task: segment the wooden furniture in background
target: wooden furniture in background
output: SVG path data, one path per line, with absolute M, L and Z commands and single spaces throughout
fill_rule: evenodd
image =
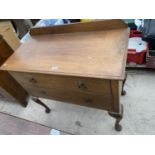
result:
M 0 24 L 0 35 L 2 35 L 6 41 L 13 50 L 15 50 L 20 46 L 20 42 L 19 38 L 18 38 L 16 33 L 11 23 L 11 21 L 1 21 Z
M 28 94 L 18 82 L 6 71 L 4 71 L 0 70 L 0 96 L 9 99 L 15 99 L 24 106 L 26 107 L 27 103 L 28 103 L 28 99 L 29 95 Z M 0 67 L 8 58 L 8 57 L 12 55 L 14 51 L 13 50 L 4 39 L 0 34 Z
M 29 94 L 28 93 L 7 71 L 0 70 L 0 96 L 1 98 L 5 98 L 11 100 L 15 100 L 20 103 L 25 107 L 26 107 L 30 99 L 31 99 L 35 102 L 45 107 L 46 108 L 46 112 L 49 113 L 50 111 L 50 109 L 42 102 L 37 98 L 33 97 Z M 12 55 L 14 51 L 13 50 L 1 35 L 0 36 L 0 67 L 2 64 L 7 65 L 4 62 Z
M 32 96 L 52 99 L 85 106 L 107 110 L 111 116 L 116 118 L 115 129 L 120 132 L 121 126 L 119 123 L 123 116 L 123 107 L 120 103 L 120 97 L 122 90 L 123 81 L 125 78 L 125 71 L 128 37 L 128 29 L 126 24 L 121 20 L 102 20 L 100 21 L 88 22 L 62 25 L 49 27 L 35 28 L 31 29 L 30 33 L 32 36 L 26 43 L 21 46 L 16 51 L 5 63 L 1 68 L 1 70 L 7 71 L 29 92 Z

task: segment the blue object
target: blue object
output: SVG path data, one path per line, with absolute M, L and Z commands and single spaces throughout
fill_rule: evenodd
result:
M 60 131 L 56 130 L 57 129 L 52 129 L 50 133 L 50 135 L 61 135 Z
M 55 25 L 59 25 L 64 24 L 64 23 L 63 19 L 43 19 L 44 24 L 47 26 Z

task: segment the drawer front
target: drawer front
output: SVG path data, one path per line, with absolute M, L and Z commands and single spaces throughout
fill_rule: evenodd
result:
M 30 86 L 35 87 L 46 88 L 53 89 L 57 89 L 75 91 L 84 93 L 88 93 L 100 95 L 107 95 L 111 94 L 110 81 L 110 80 L 95 79 L 89 78 L 77 77 L 65 76 L 51 75 L 39 74 L 23 73 L 11 72 L 11 73 L 21 84 L 25 86 L 25 88 Z
M 33 94 L 33 96 L 46 98 L 60 101 L 67 102 L 84 106 L 92 107 L 107 110 L 111 110 L 112 98 L 111 96 L 107 95 L 101 95 L 86 93 L 79 92 L 77 91 L 73 91 L 66 89 L 67 90 L 58 89 L 54 89 L 35 87 L 28 87 L 27 90 Z
M 39 97 L 47 98 L 71 103 L 85 106 L 97 108 L 107 110 L 111 110 L 112 104 L 112 99 L 110 87 L 110 81 L 106 80 L 89 79 L 85 78 L 77 77 L 57 76 L 49 75 L 20 73 L 12 72 L 11 73 L 18 81 L 30 94 L 34 96 Z

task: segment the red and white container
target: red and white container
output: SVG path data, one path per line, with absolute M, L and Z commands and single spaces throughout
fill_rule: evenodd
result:
M 137 64 L 141 64 L 144 63 L 145 57 L 148 50 L 148 44 L 147 42 L 142 40 L 142 33 L 138 31 L 132 30 L 131 31 L 129 41 L 128 47 L 128 51 L 127 62 L 130 63 L 128 62 L 133 62 Z

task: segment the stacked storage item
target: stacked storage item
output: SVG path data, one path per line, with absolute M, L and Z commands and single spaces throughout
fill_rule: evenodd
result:
M 142 33 L 136 30 L 131 30 L 130 35 L 129 41 L 128 50 L 127 62 L 130 63 L 128 62 L 133 62 L 137 64 L 143 64 L 145 60 L 145 56 L 148 50 L 148 44 L 147 42 L 142 40 Z

